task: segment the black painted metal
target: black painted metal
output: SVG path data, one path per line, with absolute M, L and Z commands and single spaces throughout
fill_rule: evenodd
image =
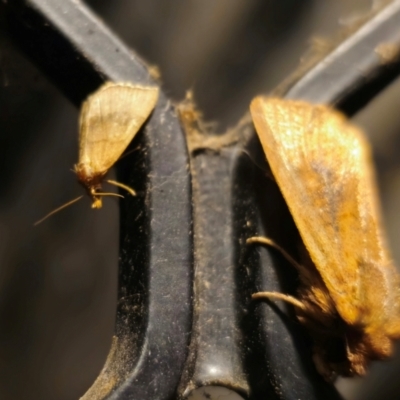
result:
M 192 284 L 191 191 L 185 139 L 173 108 L 167 98 L 162 94 L 156 108 L 145 127 L 134 141 L 133 146 L 140 149 L 119 163 L 118 172 L 138 193 L 137 198 L 128 197 L 121 202 L 121 212 L 119 294 L 115 338 L 105 369 L 85 398 L 129 399 L 169 399 L 175 394 L 186 357 L 192 314 L 191 300 Z M 146 68 L 136 55 L 114 36 L 82 3 L 71 0 L 19 0 L 0 4 L 11 36 L 77 106 L 104 81 L 108 80 L 152 84 Z
M 296 254 L 299 237 L 276 185 L 262 172 L 267 168 L 250 120 L 237 127 L 238 141 L 218 149 L 201 149 L 190 155 L 193 180 L 194 254 L 192 248 L 190 231 L 192 222 L 188 164 L 184 139 L 173 110 L 165 97 L 161 96 L 157 109 L 134 145 L 140 148 L 132 159 L 123 160 L 119 172 L 139 192 L 139 196 L 123 202 L 121 214 L 121 256 L 120 291 L 116 335 L 118 339 L 110 352 L 108 364 L 85 399 L 168 399 L 189 395 L 192 389 L 206 385 L 225 386 L 250 399 L 340 399 L 338 393 L 317 374 L 311 359 L 311 345 L 289 307 L 281 304 L 254 303 L 250 301 L 251 294 L 261 289 L 294 292 L 296 284 L 296 274 L 280 255 L 269 249 L 245 246 L 246 239 L 255 234 L 267 234 Z M 9 33 L 76 105 L 106 79 L 151 83 L 145 67 L 122 43 L 79 2 L 71 0 L 13 0 L 0 6 L 5 12 Z M 335 104 L 350 115 L 359 109 L 400 72 L 398 59 L 384 64 L 374 51 L 380 43 L 400 44 L 400 1 L 394 1 L 311 70 L 290 89 L 285 96 Z M 110 392 L 102 391 L 112 377 L 117 379 Z M 195 261 L 195 276 L 192 284 L 191 263 L 192 253 Z M 193 306 L 191 299 L 192 285 L 194 289 Z M 194 312 L 193 325 L 191 319 L 192 305 Z
M 394 80 L 400 74 L 400 5 L 399 1 L 394 1 L 385 8 L 337 47 L 303 77 L 287 92 L 285 97 L 302 99 L 317 103 L 331 104 L 350 115 L 355 113 L 367 103 L 380 91 Z M 399 56 L 386 60 L 383 55 L 385 46 L 392 46 L 392 50 L 398 48 Z
M 7 28 L 15 42 L 42 68 L 49 78 L 53 80 L 69 99 L 77 106 L 105 80 L 128 81 L 150 83 L 151 79 L 144 64 L 137 55 L 128 48 L 80 1 L 42 0 L 14 0 L 0 3 Z
M 195 287 L 194 307 L 195 313 L 190 357 L 187 364 L 187 373 L 182 382 L 182 391 L 185 396 L 195 388 L 206 385 L 225 386 L 247 396 L 250 390 L 242 361 L 243 357 L 243 336 L 240 329 L 238 314 L 237 283 L 236 267 L 234 258 L 233 228 L 235 217 L 232 202 L 235 197 L 232 178 L 233 168 L 239 148 L 228 147 L 220 151 L 201 152 L 192 157 L 194 207 Z

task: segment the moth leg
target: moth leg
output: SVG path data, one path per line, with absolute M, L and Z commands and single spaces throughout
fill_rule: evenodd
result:
M 116 181 L 112 180 L 106 180 L 108 183 L 121 188 L 125 190 L 133 196 L 136 196 L 136 192 L 133 189 L 128 186 Z
M 102 201 L 101 197 L 104 196 L 110 196 L 123 198 L 125 197 L 121 195 L 116 193 L 102 192 L 96 192 L 96 190 L 91 188 L 90 193 L 92 197 L 92 208 L 94 209 L 98 209 L 102 208 Z
M 258 243 L 260 244 L 269 246 L 275 249 L 280 252 L 285 259 L 296 268 L 299 273 L 312 279 L 312 277 L 310 273 L 304 266 L 300 264 L 292 257 L 280 246 L 271 239 L 266 237 L 251 237 L 246 240 L 246 244 L 251 244 Z
M 93 196 L 111 196 L 123 198 L 125 197 L 121 195 L 116 193 L 108 192 L 94 192 Z
M 308 310 L 306 306 L 300 301 L 294 297 L 289 295 L 284 294 L 277 292 L 257 292 L 252 295 L 252 299 L 264 299 L 281 300 L 286 302 L 301 310 L 306 313 L 307 313 Z

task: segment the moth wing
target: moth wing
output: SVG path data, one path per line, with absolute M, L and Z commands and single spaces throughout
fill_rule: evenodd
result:
M 79 163 L 88 164 L 95 173 L 106 172 L 119 158 L 155 107 L 158 97 L 158 88 L 116 83 L 107 83 L 85 101 L 82 108 L 80 119 Z
M 325 106 L 317 106 L 304 102 L 259 97 L 252 101 L 251 112 L 255 126 L 272 171 L 286 201 L 306 247 L 332 298 L 340 315 L 349 324 L 365 323 L 369 319 L 375 318 L 374 310 L 379 309 L 371 303 L 377 291 L 381 291 L 381 298 L 377 300 L 384 304 L 387 291 L 383 286 L 388 276 L 395 272 L 389 260 L 380 225 L 380 214 L 368 144 L 360 131 L 352 125 L 339 113 Z M 367 272 L 377 283 L 370 282 L 370 291 L 367 287 Z M 387 266 L 387 273 L 382 276 L 382 267 Z

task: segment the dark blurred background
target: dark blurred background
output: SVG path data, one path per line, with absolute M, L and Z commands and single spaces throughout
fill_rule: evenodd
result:
M 0 309 L 0 399 L 62 400 L 77 399 L 90 387 L 103 365 L 111 342 L 116 306 L 118 249 L 118 203 L 107 198 L 102 211 L 91 211 L 89 200 L 74 205 L 33 229 L 32 223 L 57 206 L 82 193 L 71 170 L 77 159 L 77 111 L 0 30 Z M 150 63 L 159 67 L 165 93 L 178 102 L 189 89 L 193 90 L 195 100 L 207 120 L 215 123 L 220 132 L 235 124 L 246 111 L 251 97 L 268 92 L 293 71 L 315 37 L 329 37 L 360 19 L 378 2 L 369 0 L 128 0 L 89 0 L 89 4 L 119 36 Z M 397 154 L 400 143 L 400 120 L 399 116 L 400 82 L 396 82 L 356 117 L 358 123 L 366 129 L 374 148 L 385 218 L 394 258 L 400 266 L 400 247 L 398 240 L 400 229 L 400 159 Z M 385 363 L 375 363 L 365 379 L 340 379 L 337 385 L 347 400 L 400 399 L 400 357 Z

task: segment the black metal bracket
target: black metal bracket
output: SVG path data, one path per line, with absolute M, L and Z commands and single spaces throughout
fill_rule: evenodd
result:
M 245 117 L 234 131 L 219 138 L 203 134 L 200 128 L 187 125 L 185 129 L 195 131 L 210 145 L 198 146 L 188 156 L 185 138 L 175 110 L 163 93 L 154 113 L 133 144 L 141 149 L 119 166 L 119 174 L 139 192 L 139 196 L 125 201 L 121 213 L 121 238 L 118 312 L 114 342 L 104 369 L 84 399 L 165 399 L 190 396 L 193 389 L 209 385 L 226 387 L 248 399 L 340 399 L 338 393 L 317 374 L 311 360 L 310 343 L 290 311 L 281 306 L 251 303 L 250 295 L 261 287 L 270 290 L 293 290 L 297 278 L 280 257 L 267 249 L 258 252 L 246 246 L 245 239 L 257 233 L 281 238 L 281 243 L 293 248 L 298 239 L 295 228 L 277 188 L 258 167 L 264 160 L 249 117 Z M 73 0 L 15 0 L 0 3 L 10 36 L 43 70 L 76 106 L 106 80 L 148 83 L 151 79 L 142 61 L 81 3 Z M 378 50 L 381 44 L 400 45 L 400 1 L 393 1 L 298 79 L 285 96 L 333 104 L 351 116 L 400 74 L 399 57 L 385 58 Z

